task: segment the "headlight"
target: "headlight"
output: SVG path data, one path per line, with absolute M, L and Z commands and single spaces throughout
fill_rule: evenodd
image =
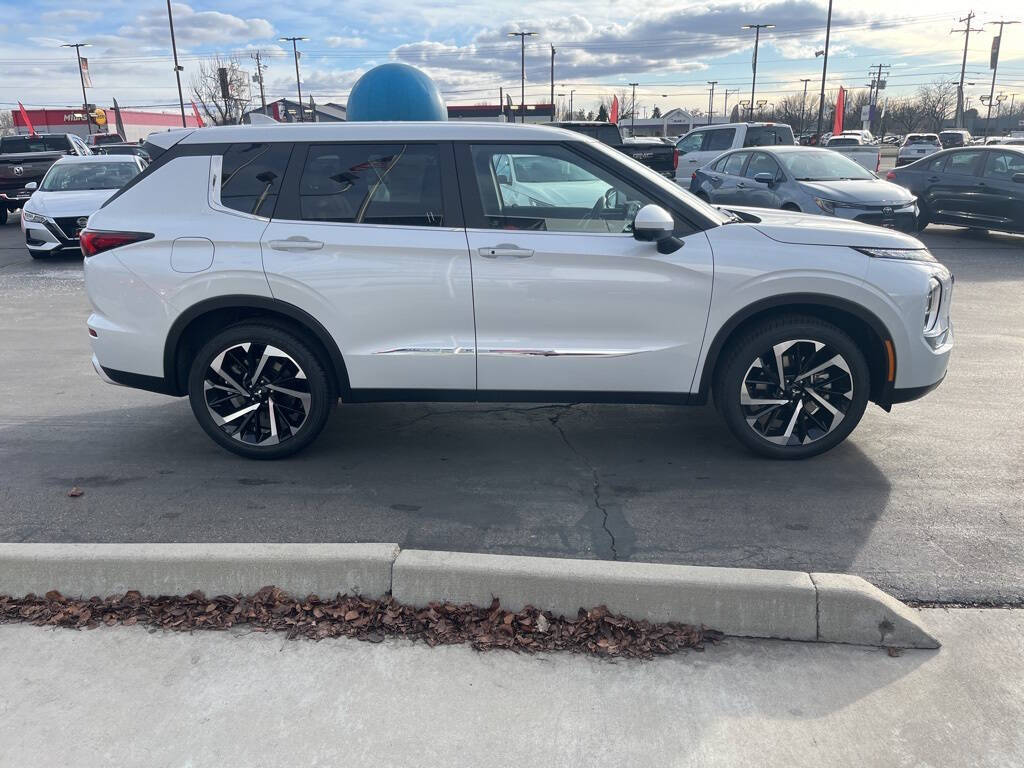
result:
M 821 210 L 828 214 L 834 214 L 835 204 L 833 201 L 821 198 L 815 198 L 814 201 Z
M 46 223 L 46 217 L 35 213 L 26 209 L 22 209 L 22 218 L 27 221 L 37 223 Z
M 926 302 L 924 325 L 924 331 L 927 332 L 933 330 L 938 320 L 940 303 L 941 305 L 942 287 L 940 281 L 935 277 L 929 278 L 929 290 Z
M 869 256 L 879 258 L 902 260 L 933 262 L 937 261 L 927 248 L 912 249 L 890 248 L 869 248 L 859 247 L 855 249 Z

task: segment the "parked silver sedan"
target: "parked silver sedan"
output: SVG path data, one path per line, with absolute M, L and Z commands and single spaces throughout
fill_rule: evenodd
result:
M 829 149 L 795 146 L 779 146 L 770 148 L 740 149 L 725 153 L 693 173 L 689 190 L 712 204 L 773 208 L 834 216 L 910 232 L 916 232 L 917 205 L 915 197 L 907 189 L 879 178 L 853 161 Z

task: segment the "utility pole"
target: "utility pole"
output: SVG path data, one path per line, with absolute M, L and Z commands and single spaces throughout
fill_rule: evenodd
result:
M 975 29 L 971 27 L 972 20 L 976 17 L 975 13 L 971 10 L 966 17 L 959 19 L 959 22 L 965 24 L 964 28 L 951 30 L 949 34 L 959 33 L 963 33 L 965 37 L 964 47 L 960 77 L 957 95 L 957 108 L 955 120 L 955 127 L 963 129 L 965 120 L 964 115 L 965 110 L 964 101 L 964 86 L 966 63 L 970 33 L 983 31 L 983 29 Z
M 832 10 L 832 0 L 829 0 L 827 19 L 825 47 L 823 53 L 824 58 L 823 64 L 817 123 L 817 134 L 819 142 L 822 130 L 826 78 L 827 74 L 827 65 L 830 40 L 830 33 Z
M 750 119 L 753 120 L 754 100 L 756 83 L 757 59 L 759 43 L 759 36 L 761 28 L 768 29 L 774 28 L 775 24 L 750 24 L 742 26 L 743 29 L 755 29 L 755 42 L 752 65 L 753 72 L 752 76 L 751 95 L 751 104 Z
M 717 81 L 706 81 L 710 86 L 709 104 L 708 117 L 708 125 L 712 124 L 713 105 L 713 101 L 715 85 L 719 82 Z
M 301 36 L 295 36 L 293 37 L 282 37 L 278 39 L 281 41 L 290 41 L 293 46 L 293 52 L 295 68 L 298 97 L 298 105 L 299 121 L 304 123 L 304 109 L 302 101 L 301 84 L 299 68 L 299 53 L 297 50 L 297 41 L 307 41 L 309 38 Z
M 574 118 L 572 116 L 573 114 L 573 102 L 575 89 L 570 89 L 570 120 Z
M 83 113 L 87 126 L 88 133 L 92 135 L 91 118 L 89 114 L 88 103 L 81 60 L 80 51 L 80 47 L 90 47 L 89 43 L 76 43 L 72 44 L 63 44 L 61 47 L 75 48 L 81 84 L 83 100 Z
M 263 70 L 264 68 L 261 62 L 261 53 L 257 50 L 253 56 L 256 62 L 257 68 L 257 74 L 256 78 L 259 84 L 261 101 L 261 109 L 264 115 L 267 112 L 264 85 Z
M 871 70 L 877 69 L 877 73 L 874 71 L 868 72 L 871 79 L 869 94 L 869 117 L 868 126 L 870 127 L 873 117 L 874 108 L 877 107 L 880 92 L 885 86 L 885 82 L 882 78 L 882 69 L 887 70 L 886 75 L 891 67 L 888 65 L 879 64 L 877 65 L 872 65 Z
M 179 64 L 177 55 L 172 13 L 170 0 L 167 0 L 167 8 L 174 63 L 174 68 L 179 96 L 179 101 L 182 124 L 182 127 L 186 127 L 186 122 L 180 74 L 183 69 Z
M 550 84 L 550 90 L 551 98 L 550 96 L 551 108 L 551 122 L 555 121 L 554 111 L 555 113 L 554 104 L 554 96 L 555 98 L 554 89 L 555 86 L 554 81 L 554 63 L 556 50 L 552 43 L 551 45 L 551 61 Z
M 525 32 L 509 32 L 507 36 L 514 37 L 518 36 L 521 41 L 521 107 L 520 105 L 521 122 L 525 123 L 525 38 L 534 36 L 538 33 L 529 31 Z
M 636 108 L 635 93 L 638 83 L 632 82 L 628 84 L 632 87 L 631 125 L 631 135 L 635 138 L 635 118 Z
M 1020 21 L 1006 21 L 1002 20 L 998 22 L 987 22 L 987 24 L 999 24 L 999 33 L 993 40 L 990 64 L 993 71 L 989 97 L 988 98 L 986 124 L 983 138 L 988 139 L 995 84 L 996 80 L 1000 47 L 1004 26 L 1020 23 Z
M 728 103 L 730 93 L 731 94 L 739 93 L 739 89 L 732 89 L 724 88 L 724 103 L 723 114 L 726 120 L 730 119 L 729 118 Z
M 806 98 L 808 83 L 810 82 L 810 78 L 801 79 L 804 85 L 801 107 L 800 124 L 799 132 L 803 133 L 805 129 L 805 120 Z

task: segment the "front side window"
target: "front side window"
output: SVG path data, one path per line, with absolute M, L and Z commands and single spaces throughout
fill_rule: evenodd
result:
M 949 155 L 940 155 L 929 162 L 927 167 L 930 172 L 941 172 L 945 165 Z
M 770 173 L 773 179 L 777 178 L 779 174 L 779 168 L 777 163 L 772 157 L 765 153 L 757 152 L 753 156 L 745 172 L 745 176 L 752 179 L 759 173 Z
M 775 126 L 754 126 L 748 127 L 744 142 L 744 147 L 772 146 L 777 145 L 793 145 L 795 142 L 791 127 L 785 125 Z
M 299 183 L 299 213 L 302 220 L 332 222 L 422 226 L 444 226 L 439 148 L 435 145 L 397 144 L 322 144 L 310 146 Z
M 220 194 L 221 205 L 245 213 L 269 217 L 274 209 L 292 146 L 285 143 L 238 143 L 230 146 L 223 155 Z
M 1014 174 L 1024 173 L 1024 154 L 1009 152 L 992 152 L 988 154 L 983 176 L 987 178 L 1005 181 L 1011 181 Z
M 746 152 L 738 152 L 732 154 L 727 157 L 723 168 L 724 173 L 737 176 L 741 176 L 744 165 L 749 157 L 750 153 Z
M 982 153 L 975 151 L 970 151 L 966 152 L 955 152 L 950 155 L 946 168 L 946 172 L 964 175 L 974 175 L 978 168 Z
M 680 153 L 684 153 L 701 150 L 705 137 L 707 132 L 702 131 L 689 134 L 679 141 L 677 148 Z
M 615 233 L 631 232 L 636 212 L 652 200 L 632 185 L 619 179 L 588 160 L 559 145 L 529 145 L 507 146 L 473 145 L 471 153 L 485 224 L 488 228 L 564 232 Z M 514 179 L 508 179 L 498 173 L 499 166 L 507 156 L 514 169 Z
M 92 162 L 88 163 L 78 163 L 56 164 L 48 171 L 40 186 L 42 191 L 74 191 L 108 189 L 118 189 L 126 184 L 139 174 L 140 170 L 138 164 L 133 162 Z
M 731 128 L 729 129 L 720 129 L 708 131 L 709 136 L 704 149 L 711 151 L 723 151 L 732 148 L 735 135 L 735 129 Z

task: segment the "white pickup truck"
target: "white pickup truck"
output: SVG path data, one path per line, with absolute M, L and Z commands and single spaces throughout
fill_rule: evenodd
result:
M 831 137 L 824 146 L 829 149 L 843 154 L 868 171 L 877 172 L 880 167 L 881 152 L 877 144 L 867 143 L 860 134 L 846 133 Z

